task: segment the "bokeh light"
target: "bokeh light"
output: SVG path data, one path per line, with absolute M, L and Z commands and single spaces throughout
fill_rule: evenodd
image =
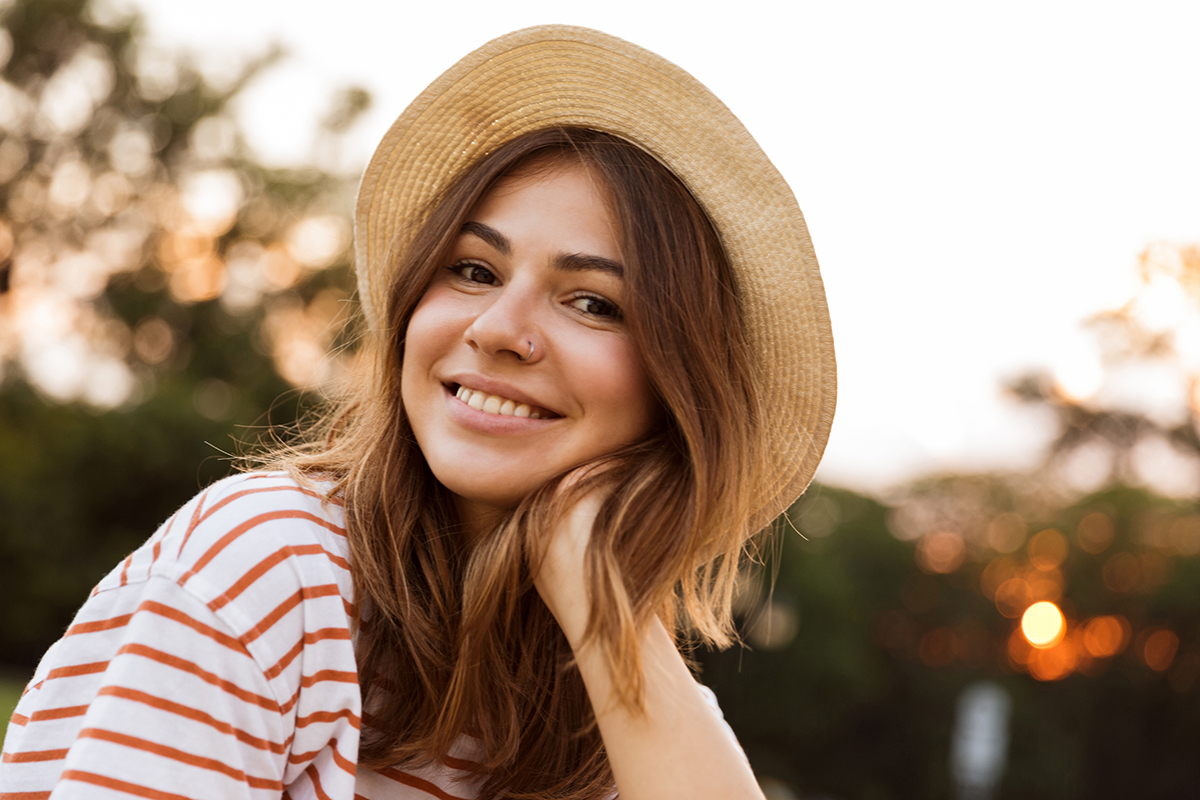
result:
M 1130 636 L 1130 627 L 1128 621 L 1119 616 L 1108 615 L 1094 618 L 1087 622 L 1083 629 L 1083 644 L 1088 654 L 1094 658 L 1109 658 L 1119 653 L 1127 646 Z
M 1115 534 L 1115 526 L 1111 518 L 1103 512 L 1093 512 L 1081 518 L 1076 531 L 1076 537 L 1079 545 L 1082 549 L 1091 554 L 1097 554 L 1103 552 L 1113 541 Z
M 1151 630 L 1148 635 L 1144 635 L 1144 640 L 1140 649 L 1143 660 L 1153 671 L 1164 672 L 1169 668 L 1174 660 L 1179 646 L 1178 636 L 1172 631 L 1168 629 Z
M 1065 638 L 1053 645 L 1045 648 L 1034 648 L 1031 659 L 1028 665 L 1029 673 L 1035 678 L 1042 681 L 1052 681 L 1064 678 L 1076 668 L 1079 660 L 1079 653 L 1073 641 Z
M 961 566 L 966 555 L 965 544 L 961 535 L 951 531 L 940 531 L 923 536 L 918 545 L 916 556 L 918 566 L 925 571 L 934 574 L 945 574 L 953 572 Z
M 1043 570 L 1057 569 L 1065 560 L 1068 553 L 1068 543 L 1062 533 L 1052 528 L 1041 531 L 1032 538 L 1028 545 L 1028 552 L 1030 563 L 1038 569 Z
M 1050 648 L 1063 639 L 1066 631 L 1066 621 L 1059 607 L 1050 601 L 1040 601 L 1028 607 L 1021 618 L 1021 631 L 1030 644 L 1037 648 Z

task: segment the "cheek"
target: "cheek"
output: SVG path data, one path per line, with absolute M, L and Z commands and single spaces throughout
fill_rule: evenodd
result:
M 613 435 L 623 444 L 643 438 L 650 430 L 658 414 L 659 405 L 643 364 L 631 343 L 622 341 L 607 358 L 595 360 L 591 363 L 597 366 L 590 371 L 591 392 L 602 401 L 607 422 Z
M 437 287 L 431 287 L 422 297 L 415 308 L 406 327 L 404 342 L 403 373 L 407 374 L 446 346 L 447 342 L 453 339 L 457 329 L 453 304 L 447 302 Z

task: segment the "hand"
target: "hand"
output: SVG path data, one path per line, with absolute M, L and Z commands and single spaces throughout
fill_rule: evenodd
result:
M 561 517 L 548 533 L 541 563 L 534 578 L 534 584 L 542 599 L 558 621 L 573 648 L 577 645 L 586 627 L 590 606 L 585 569 L 585 558 L 595 520 L 607 496 L 607 489 L 598 488 L 585 495 Z M 585 474 L 577 472 L 564 481 L 558 492 L 570 492 Z

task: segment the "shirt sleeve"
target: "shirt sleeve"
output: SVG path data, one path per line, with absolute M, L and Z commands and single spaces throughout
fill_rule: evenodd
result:
M 280 796 L 289 743 L 286 720 L 261 668 L 212 611 L 173 581 L 154 576 L 142 585 L 138 604 L 128 619 L 116 618 L 107 624 L 124 623 L 118 646 L 106 666 L 74 740 L 67 751 L 60 778 L 51 798 L 89 798 L 118 795 L 149 797 L 232 798 Z M 48 680 L 71 680 L 71 674 L 51 675 Z M 89 636 L 89 630 L 75 632 L 75 636 Z

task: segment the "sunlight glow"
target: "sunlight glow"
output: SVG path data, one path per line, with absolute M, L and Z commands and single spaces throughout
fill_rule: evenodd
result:
M 1021 631 L 1030 644 L 1037 648 L 1046 648 L 1051 647 L 1061 641 L 1066 631 L 1066 622 L 1062 613 L 1054 603 L 1047 601 L 1040 601 L 1032 605 L 1024 612 L 1021 622 Z

